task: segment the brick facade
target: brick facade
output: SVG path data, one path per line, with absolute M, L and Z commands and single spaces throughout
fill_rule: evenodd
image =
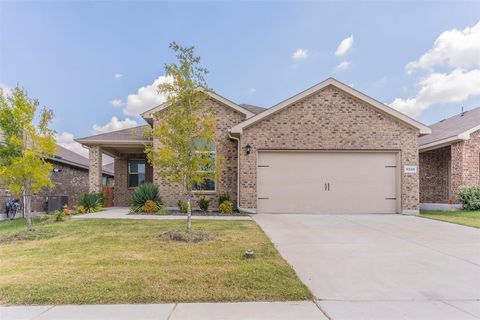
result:
M 204 197 L 211 200 L 210 204 L 210 208 L 217 208 L 218 204 L 218 196 L 225 193 L 229 195 L 232 202 L 236 205 L 237 191 L 237 142 L 229 138 L 228 134 L 231 127 L 245 120 L 245 116 L 229 107 L 215 100 L 208 100 L 206 103 L 216 111 L 216 120 L 217 122 L 215 131 L 216 139 L 216 151 L 217 157 L 220 157 L 222 166 L 216 185 L 216 190 L 213 192 L 197 192 L 193 200 L 193 207 L 196 207 L 196 202 L 199 198 Z M 159 175 L 155 173 L 157 169 L 154 169 L 154 183 L 159 186 L 160 193 L 164 202 L 167 207 L 176 207 L 179 199 L 181 199 L 181 189 L 177 186 L 172 185 L 163 181 Z M 154 140 L 154 146 L 158 146 L 158 142 Z
M 43 189 L 32 197 L 32 212 L 45 212 L 47 208 L 46 201 L 48 196 L 69 196 L 69 207 L 74 206 L 79 196 L 83 193 L 88 191 L 89 187 L 89 174 L 87 169 L 77 167 L 68 165 L 62 163 L 52 162 L 53 168 L 61 170 L 58 172 L 53 172 L 51 175 L 51 180 L 55 187 L 51 189 L 47 188 Z M 6 201 L 13 197 L 4 186 L 0 186 L 0 213 L 4 213 Z
M 420 203 L 448 203 L 450 196 L 450 177 L 451 155 L 451 146 L 445 147 L 420 153 L 419 158 L 420 190 Z
M 102 154 L 101 147 L 97 145 L 89 147 L 89 191 L 94 192 L 101 192 L 102 167 Z
M 145 160 L 146 164 L 145 173 L 145 182 L 153 182 L 153 170 L 151 166 L 147 163 L 145 154 L 125 154 L 114 159 L 114 174 L 115 178 L 114 197 L 114 206 L 131 206 L 131 199 L 134 188 L 128 188 L 128 160 Z M 160 192 L 163 201 L 163 194 Z
M 420 153 L 420 198 L 422 203 L 437 203 L 458 202 L 456 195 L 458 188 L 462 186 L 471 186 L 480 185 L 480 130 L 471 134 L 470 139 L 453 143 L 449 146 Z
M 379 112 L 374 108 L 366 103 L 332 86 L 327 87 L 304 99 L 249 127 L 245 128 L 241 140 L 242 151 L 247 143 L 253 147 L 249 155 L 244 152 L 240 152 L 240 206 L 244 208 L 256 208 L 256 186 L 257 150 L 279 149 L 298 150 L 398 150 L 401 154 L 401 167 L 408 165 L 418 166 L 418 130 L 392 117 Z M 418 174 L 405 174 L 402 170 L 401 181 L 401 207 L 403 212 L 418 211 L 419 199 L 419 179 Z

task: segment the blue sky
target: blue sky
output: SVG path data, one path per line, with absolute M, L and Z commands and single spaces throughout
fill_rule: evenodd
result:
M 251 2 L 116 2 L 112 1 L 98 2 L 10 2 L 0 1 L 0 84 L 6 88 L 19 84 L 27 89 L 30 95 L 54 110 L 56 117 L 52 127 L 59 133 L 59 141 L 75 150 L 82 150 L 70 142 L 72 138 L 143 123 L 135 114 L 152 106 L 159 99 L 151 96 L 154 81 L 163 75 L 163 65 L 174 60 L 167 44 L 174 40 L 184 45 L 194 45 L 203 65 L 209 69 L 208 84 L 218 93 L 238 103 L 247 103 L 269 107 L 331 76 L 385 103 L 390 104 L 428 124 L 457 113 L 463 105 L 467 109 L 480 105 L 480 12 L 480 2 Z M 347 38 L 343 56 L 334 54 L 342 41 Z

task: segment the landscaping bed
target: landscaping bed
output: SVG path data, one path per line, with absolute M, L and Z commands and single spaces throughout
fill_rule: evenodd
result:
M 181 212 L 178 210 L 162 209 L 161 211 L 154 213 L 136 212 L 130 211 L 129 214 L 134 215 L 152 215 L 173 216 L 187 216 L 187 213 Z M 192 210 L 191 216 L 249 216 L 248 214 L 237 212 L 239 211 L 233 211 L 235 212 L 229 214 L 221 213 L 217 211 L 211 211 L 205 212 L 198 210 Z
M 473 227 L 480 228 L 480 211 L 433 211 L 421 210 L 420 215 L 422 217 L 453 223 Z
M 36 237 L 14 236 L 24 232 L 25 226 L 22 220 L 0 222 L 0 239 L 9 238 L 0 245 L 0 304 L 102 304 L 125 303 L 149 303 L 219 301 L 281 301 L 310 299 L 312 295 L 300 281 L 291 267 L 285 262 L 260 228 L 252 221 L 193 221 L 193 230 L 202 232 L 203 238 L 198 242 L 174 241 L 168 231 L 185 231 L 185 222 L 176 220 L 112 220 L 108 219 L 68 220 L 64 222 L 37 221 L 34 225 Z M 245 260 L 244 255 L 246 249 L 254 249 L 254 259 Z

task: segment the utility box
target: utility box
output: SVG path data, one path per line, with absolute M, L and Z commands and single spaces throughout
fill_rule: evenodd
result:
M 68 205 L 68 196 L 49 196 L 47 200 L 47 213 L 51 213 L 55 211 L 60 211 L 62 210 L 64 205 Z

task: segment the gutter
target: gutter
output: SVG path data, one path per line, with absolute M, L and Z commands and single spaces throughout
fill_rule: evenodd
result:
M 228 134 L 229 138 L 237 141 L 237 148 L 238 152 L 237 157 L 237 207 L 239 211 L 244 212 L 251 214 L 253 214 L 257 213 L 255 209 L 242 208 L 239 206 L 240 202 L 240 139 L 231 135 L 231 131 L 229 129 Z

